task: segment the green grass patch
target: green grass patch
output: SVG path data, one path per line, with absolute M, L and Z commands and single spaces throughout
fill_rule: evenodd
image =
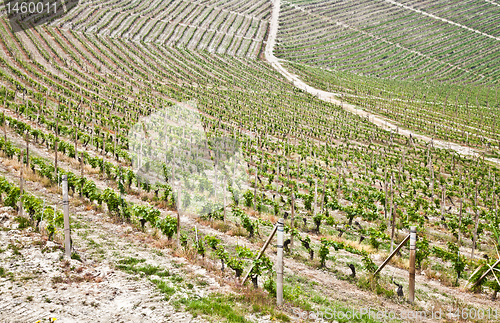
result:
M 145 262 L 145 259 L 140 259 L 130 257 L 119 260 L 117 266 L 115 267 L 130 274 L 142 274 L 147 276 L 156 275 L 160 277 L 165 277 L 172 276 L 168 270 L 163 270 L 161 267 L 148 264 L 138 267 L 135 265 Z
M 236 309 L 237 307 L 234 298 L 218 294 L 198 299 L 191 299 L 185 298 L 178 301 L 185 306 L 185 310 L 189 311 L 194 317 L 205 315 L 217 319 L 218 322 L 245 323 L 250 322 L 245 319 L 243 315 L 239 314 Z
M 142 263 L 146 261 L 145 259 L 139 259 L 131 257 L 127 257 L 129 258 L 125 258 L 118 261 L 119 264 L 131 265 L 135 265 L 139 263 Z
M 4 278 L 7 277 L 8 277 L 12 278 L 13 277 L 13 273 L 7 272 L 7 270 L 6 270 L 2 267 L 0 267 L 0 277 Z
M 15 219 L 15 221 L 19 224 L 18 229 L 21 230 L 27 228 L 31 226 L 30 220 L 26 218 L 18 216 Z
M 165 299 L 168 301 L 175 292 L 176 291 L 174 287 L 170 287 L 167 283 L 161 280 L 153 279 L 150 280 L 150 281 L 155 284 L 158 289 L 159 289 L 161 293 L 165 295 Z

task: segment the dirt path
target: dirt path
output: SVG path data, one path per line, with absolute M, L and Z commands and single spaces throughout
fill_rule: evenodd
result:
M 404 136 L 416 138 L 426 142 L 432 142 L 435 148 L 450 149 L 455 151 L 462 156 L 472 156 L 476 157 L 480 155 L 478 151 L 472 148 L 464 146 L 454 143 L 436 139 L 420 134 L 414 132 L 410 130 L 401 128 L 392 121 L 381 116 L 367 112 L 356 106 L 351 104 L 343 102 L 336 97 L 342 96 L 342 94 L 324 91 L 308 85 L 304 82 L 296 75 L 290 72 L 283 66 L 278 58 L 274 55 L 273 51 L 278 30 L 278 24 L 280 8 L 280 0 L 273 0 L 273 8 L 271 16 L 271 20 L 269 30 L 270 30 L 265 52 L 265 58 L 276 70 L 295 86 L 315 96 L 324 101 L 342 106 L 345 110 L 363 117 L 366 117 L 368 120 L 382 129 L 389 131 L 394 131 Z M 484 158 L 492 162 L 500 165 L 500 160 L 493 158 Z

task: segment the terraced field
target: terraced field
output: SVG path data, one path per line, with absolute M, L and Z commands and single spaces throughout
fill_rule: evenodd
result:
M 391 79 L 429 80 L 484 84 L 497 84 L 500 73 L 498 68 L 500 57 L 498 50 L 500 28 L 497 20 L 500 13 L 500 8 L 497 3 L 490 1 L 447 1 L 429 2 L 382 0 L 372 1 L 308 1 L 293 0 L 282 3 L 276 56 L 299 63 Z
M 84 3 L 60 21 L 14 33 L 6 19 L 0 18 L 0 125 L 4 133 L 0 138 L 0 200 L 6 208 L 0 219 L 4 249 L 0 251 L 0 293 L 16 292 L 1 304 L 0 314 L 16 319 L 22 315 L 56 315 L 64 319 L 74 316 L 53 291 L 44 293 L 47 288 L 64 291 L 69 283 L 101 284 L 95 276 L 83 276 L 93 265 L 118 271 L 119 275 L 103 275 L 106 301 L 94 295 L 83 304 L 110 316 L 130 319 L 138 307 L 153 320 L 184 318 L 190 321 L 262 322 L 300 320 L 298 313 L 369 306 L 376 310 L 400 311 L 441 309 L 454 315 L 456 309 L 499 310 L 498 303 L 491 299 L 500 288 L 490 276 L 475 293 L 465 288 L 468 278 L 480 265 L 493 264 L 500 243 L 498 209 L 500 168 L 481 157 L 466 157 L 395 132 L 382 130 L 365 118 L 351 114 L 338 105 L 324 102 L 292 86 L 265 61 L 257 60 L 267 27 L 270 7 L 268 2 L 181 1 L 125 4 L 110 2 Z M 207 140 L 194 142 L 182 126 L 160 128 L 167 148 L 159 157 L 166 182 L 149 182 L 133 169 L 132 145 L 143 118 L 173 106 L 196 106 Z M 343 92 L 351 100 L 394 96 L 400 86 L 389 83 L 381 90 L 376 80 L 353 92 L 347 73 L 335 84 L 328 73 L 290 63 L 287 67 L 308 76 L 308 80 Z M 285 218 L 287 245 L 285 256 L 285 307 L 275 307 L 275 251 L 267 251 L 261 261 L 253 260 L 279 217 Z M 409 251 L 405 246 L 380 275 L 372 274 L 392 248 L 406 236 L 410 226 L 418 227 L 416 303 L 410 304 L 394 290 L 394 282 L 399 283 L 407 295 Z M 249 182 L 237 191 L 224 171 L 217 175 L 218 152 L 215 147 L 220 138 L 233 138 L 241 148 Z M 202 28 L 230 31 L 233 44 L 244 24 L 256 21 L 266 28 L 251 50 L 241 51 L 225 42 L 209 41 Z M 58 259 L 63 235 L 60 176 L 67 175 L 75 246 L 74 261 L 67 263 Z M 43 262 L 57 278 L 45 279 L 43 271 L 29 277 L 18 265 L 31 259 Z M 214 207 L 218 185 L 227 188 L 227 205 L 206 213 L 193 206 L 203 204 Z M 410 81 L 399 99 L 401 111 L 428 101 L 427 97 L 407 101 L 413 85 Z M 126 288 L 134 289 L 124 311 L 105 312 L 105 307 L 122 300 Z M 31 280 L 41 294 L 26 295 L 14 284 Z M 256 288 L 241 286 L 240 276 L 254 264 L 250 276 Z M 491 101 L 493 92 L 477 91 L 482 106 Z M 469 143 L 484 148 L 479 131 L 470 136 Z M 186 143 L 177 151 L 168 151 L 168 144 L 176 141 Z M 50 246 L 51 259 L 44 255 L 48 239 L 57 241 Z M 195 26 L 192 38 L 185 33 L 187 21 Z M 139 144 L 139 152 L 150 157 L 155 154 Z M 466 122 L 462 113 L 478 111 L 460 110 L 460 129 Z M 58 299 L 47 314 L 47 299 Z M 496 140 L 496 122 L 492 122 L 492 143 Z M 442 100 L 447 90 L 431 92 Z M 180 198 L 178 186 L 189 188 Z M 18 186 L 22 169 L 24 192 Z M 360 322 L 377 322 L 383 320 L 364 318 Z M 172 122 L 178 116 L 163 116 Z M 145 139 L 150 129 L 143 126 Z M 206 14 L 208 26 L 199 14 Z M 227 35 L 215 32 L 219 40 Z M 431 317 L 418 321 L 435 322 Z M 18 214 L 22 200 L 24 213 Z M 495 118 L 496 111 L 484 117 Z M 33 300 L 33 311 L 26 310 Z M 171 28 L 169 36 L 162 28 Z M 453 111 L 445 104 L 445 113 Z M 179 246 L 174 242 L 179 233 Z
M 237 1 L 193 1 L 178 0 L 174 1 L 156 1 L 148 2 L 131 1 L 126 4 L 116 1 L 81 1 L 78 7 L 56 24 L 61 27 L 109 37 L 156 43 L 199 50 L 206 50 L 213 53 L 226 54 L 254 58 L 259 54 L 267 29 L 267 21 L 270 11 L 270 3 L 263 1 L 253 1 L 245 3 Z

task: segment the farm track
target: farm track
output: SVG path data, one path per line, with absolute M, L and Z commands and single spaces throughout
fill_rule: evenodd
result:
M 408 129 L 401 128 L 392 121 L 375 114 L 369 113 L 354 105 L 343 102 L 337 98 L 343 94 L 339 93 L 334 93 L 318 89 L 307 84 L 301 80 L 298 76 L 291 73 L 283 67 L 279 59 L 275 56 L 273 52 L 278 30 L 279 24 L 280 0 L 274 0 L 273 10 L 271 15 L 270 28 L 270 32 L 266 46 L 265 53 L 266 60 L 281 74 L 289 81 L 293 83 L 298 88 L 317 97 L 321 100 L 342 106 L 345 110 L 366 118 L 372 123 L 385 130 L 398 132 L 396 133 L 421 140 L 425 142 L 432 143 L 435 147 L 445 149 L 450 149 L 455 151 L 462 156 L 471 156 L 476 157 L 480 156 L 481 152 L 475 149 L 454 143 L 432 138 L 428 136 L 416 133 Z M 500 160 L 496 158 L 484 158 L 491 162 L 500 165 Z

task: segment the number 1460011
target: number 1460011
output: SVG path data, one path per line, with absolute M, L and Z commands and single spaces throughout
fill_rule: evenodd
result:
M 46 13 L 48 14 L 57 12 L 57 2 L 50 3 L 50 2 L 45 3 L 41 2 L 27 1 L 29 2 L 11 2 L 7 3 L 5 7 L 8 15 L 15 14 L 41 14 Z

